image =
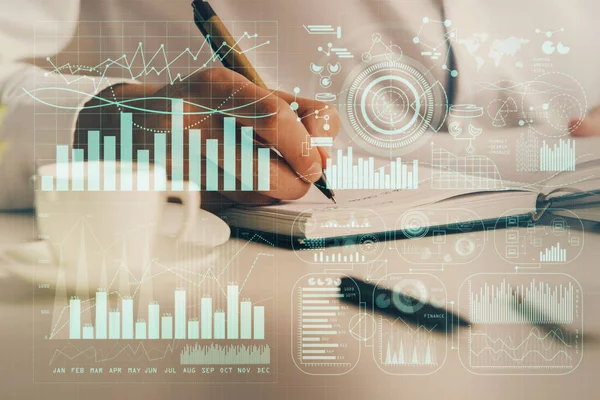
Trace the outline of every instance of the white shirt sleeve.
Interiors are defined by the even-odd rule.
[[[83,106],[95,95],[111,85],[126,81],[121,79],[99,81],[98,78],[74,76],[53,73],[20,61],[26,58],[50,57],[56,54],[69,43],[76,27],[79,13],[79,0],[22,0],[5,4],[0,18],[0,103],[7,109],[0,126],[0,140],[6,143],[7,147],[0,161],[0,209],[20,209],[33,207],[33,187],[31,178],[34,174],[37,166],[55,161],[56,145],[71,145],[78,115]],[[47,24],[39,21],[52,21]]]

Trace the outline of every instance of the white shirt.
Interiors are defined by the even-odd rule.
[[[600,75],[596,72],[600,59],[596,44],[600,3],[590,0],[568,3],[563,0],[439,0],[401,1],[365,0],[307,0],[300,3],[290,0],[213,0],[213,7],[234,32],[254,26],[240,21],[275,21],[276,52],[262,52],[254,62],[263,78],[270,86],[290,92],[298,86],[301,96],[310,97],[323,90],[318,76],[309,69],[310,63],[323,64],[334,61],[316,48],[332,43],[334,48],[348,48],[356,58],[343,60],[341,73],[332,77],[332,85],[326,92],[337,93],[347,85],[344,78],[361,65],[361,56],[372,46],[373,33],[379,33],[387,47],[375,46],[373,51],[379,53],[401,48],[402,53],[422,63],[445,88],[453,90],[453,103],[474,103],[486,108],[498,105],[493,101],[510,97],[510,92],[493,89],[507,87],[508,82],[529,82],[547,70],[567,75],[565,82],[575,91],[584,90],[589,107],[600,101]],[[0,99],[9,109],[0,129],[0,140],[8,141],[9,147],[0,164],[0,209],[32,207],[33,191],[30,179],[39,163],[53,162],[56,144],[70,144],[79,109],[95,94],[112,84],[132,78],[130,71],[113,71],[107,79],[76,79],[67,69],[55,70],[56,66],[95,66],[107,59],[134,55],[142,36],[144,49],[149,55],[164,44],[170,58],[186,48],[198,48],[204,40],[192,22],[190,0],[44,0],[21,0],[17,2],[5,2],[0,18]],[[316,24],[341,26],[342,36],[310,35],[303,26]],[[508,114],[480,122],[496,128],[516,127],[520,117]],[[172,70],[183,73],[198,67],[187,57],[172,65]],[[168,76],[149,73],[136,77],[138,81],[168,83]],[[453,79],[442,65],[457,69],[458,77]],[[454,62],[445,59],[450,42],[453,50]],[[422,52],[441,53],[436,61]],[[536,101],[529,96],[520,107]],[[253,44],[249,41],[241,46],[247,48]]]

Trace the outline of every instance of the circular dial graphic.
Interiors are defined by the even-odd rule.
[[[364,146],[387,151],[405,149],[410,146],[423,143],[423,137],[440,129],[444,122],[447,114],[447,101],[446,94],[441,84],[432,78],[431,74],[421,65],[408,57],[402,57],[397,60],[382,59],[361,67],[348,77],[346,102],[341,106],[345,110],[346,122],[349,126],[349,132],[354,132],[356,142]]]
[[[567,74],[556,72],[541,74],[526,85],[521,106],[523,113],[522,118],[519,123],[521,126],[528,124],[532,130],[544,137],[558,137],[567,136],[580,126],[587,112],[588,105],[585,91],[582,85],[574,78]]]
[[[420,310],[428,300],[428,293],[427,289],[423,283],[416,279],[403,279],[394,287],[392,299],[395,306],[401,311],[405,313],[412,314]]]

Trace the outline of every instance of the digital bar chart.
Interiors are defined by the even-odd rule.
[[[340,328],[336,323],[338,317],[342,309],[339,303],[339,299],[344,296],[339,287],[303,287],[301,293],[302,298],[300,307],[301,307],[302,324],[298,326],[302,343],[302,354],[301,359],[303,363],[335,363],[338,358],[338,348],[343,347],[340,341]]]
[[[335,162],[330,157],[327,161],[325,172],[332,190],[365,189],[385,189],[392,190],[403,189],[407,190],[419,188],[419,179],[418,172],[419,168],[417,159],[411,162],[413,163],[406,165],[401,158],[397,158],[386,166],[375,168],[375,161],[374,157],[364,158],[359,156],[355,162],[352,147],[348,147],[346,156],[342,150],[337,150],[337,159]],[[413,166],[409,171],[409,165]]]
[[[180,354],[180,361],[181,365],[266,365],[270,364],[270,347],[267,345],[258,345],[248,346],[242,345],[238,346],[234,345],[224,346],[213,344],[209,346],[204,346],[197,344],[192,345],[186,345]]]
[[[345,254],[341,252],[334,252],[326,253],[325,251],[321,251],[313,255],[314,262],[321,263],[334,263],[338,262],[363,263],[366,261],[365,255],[361,254],[357,251],[353,253],[349,254]]]
[[[546,249],[542,252],[540,250],[540,262],[567,262],[567,249],[561,248],[560,243],[557,243],[556,246],[551,246],[551,249]]]
[[[241,150],[238,157],[236,138],[236,117],[224,117],[223,122],[223,139],[206,139],[202,153],[202,133],[200,129],[189,129],[189,144],[185,144],[184,112],[182,99],[172,99],[171,121],[171,134],[155,133],[153,139],[153,150],[145,149],[136,150],[134,158],[133,133],[133,118],[131,113],[121,112],[119,143],[117,147],[117,136],[104,136],[101,147],[100,130],[89,130],[87,137],[87,162],[84,149],[73,149],[65,145],[56,146],[56,176],[42,176],[40,190],[45,191],[112,191],[151,190],[162,191],[166,190],[181,191],[195,187],[202,188],[204,178],[206,191],[266,191],[270,190],[270,173],[271,149],[262,147],[258,148],[253,127],[241,127]],[[170,146],[171,184],[167,183],[167,150]],[[189,181],[195,185],[188,186],[184,184],[186,159],[189,165]],[[156,165],[153,182],[149,182],[151,160]],[[241,162],[241,170],[237,171],[237,161]],[[134,175],[138,175],[134,183]],[[135,167],[138,173],[134,174]]]
[[[120,309],[108,309],[108,293],[104,291],[96,292],[95,305],[96,314],[94,324],[82,324],[81,316],[83,311],[81,300],[74,295],[69,301],[69,339],[74,340],[86,339],[155,340],[161,339],[166,340],[179,339],[183,340],[216,339],[226,339],[265,340],[265,307],[253,305],[251,299],[239,299],[239,286],[231,284],[227,288],[227,310],[213,310],[213,299],[209,297],[200,298],[200,317],[188,315],[187,293],[183,288],[174,291],[174,313],[161,313],[160,303],[152,302],[147,305],[147,319],[135,318],[134,311],[134,298],[126,296],[121,298]]]
[[[504,280],[498,285],[490,285],[486,282],[477,292],[473,291],[470,296],[470,320],[474,323],[499,324],[569,324],[573,323],[575,305],[573,284],[571,283],[554,286],[533,280],[529,286],[521,285],[511,285]],[[516,309],[520,312],[511,312]]]
[[[565,171],[575,171],[576,161],[576,144],[574,140],[568,139],[567,140],[559,139],[558,145],[555,143],[552,148],[544,140],[540,149],[540,171],[552,171],[556,172]]]
[[[358,359],[357,353],[351,349],[356,340],[349,331],[348,325],[341,323],[340,318],[348,313],[348,306],[343,299],[355,299],[360,295],[357,286],[346,288],[341,287],[341,278],[337,275],[315,273],[306,275],[297,281],[292,294],[292,356],[295,364],[302,371],[313,374],[320,372],[340,374],[350,370]],[[363,323],[354,324],[356,332],[362,332]]]

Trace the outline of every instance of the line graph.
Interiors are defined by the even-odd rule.
[[[478,291],[472,291],[470,302],[470,320],[474,323],[501,324],[525,324],[531,322],[538,324],[572,324],[575,317],[575,288],[571,282],[554,286],[544,282],[540,282],[533,279],[529,285],[512,285],[503,279],[499,285],[484,283]]]
[[[379,368],[384,372],[391,375],[427,375],[432,374],[442,367],[447,357],[449,329],[450,319],[448,313],[440,311],[435,313],[425,313],[411,320],[407,318],[378,315],[376,320],[377,324],[375,339],[372,347],[373,357]],[[422,299],[441,308],[446,304],[446,290],[443,283],[435,276],[423,273],[406,275],[393,273],[382,277],[377,286],[393,291],[390,296],[386,293],[372,294],[374,304],[382,310],[391,307],[403,310],[410,310],[408,314],[418,311],[423,305]],[[414,301],[406,301],[397,293],[412,293]]]
[[[196,48],[188,47],[174,52],[165,43],[167,38],[160,44],[156,44],[151,47],[143,41],[146,37],[140,34],[136,35],[140,40],[134,48],[124,49],[129,52],[116,57],[109,57],[94,65],[83,65],[67,62],[58,64],[49,57],[45,58],[50,67],[46,75],[55,74],[60,76],[63,81],[69,85],[75,84],[81,80],[90,80],[96,84],[96,90],[108,79],[112,76],[120,76],[133,80],[139,79],[149,75],[166,76],[170,84],[187,79],[194,74],[214,64],[220,65],[221,59],[233,51],[241,54],[254,53],[263,47],[276,46],[277,36],[272,34],[263,35],[257,32],[250,33],[246,31],[237,35],[235,45],[245,49],[239,50],[223,42],[219,47],[219,51],[225,49],[222,56],[211,50],[211,42],[220,38],[209,36]],[[277,26],[277,22],[261,21],[258,30],[264,29],[270,32]],[[175,72],[180,61],[190,67],[188,73]],[[235,26],[241,23],[237,22],[228,22],[228,26]],[[127,20],[121,22],[127,25]]]
[[[458,349],[461,362],[465,368],[475,374],[498,375],[564,375],[575,370],[583,358],[583,298],[581,286],[571,276],[560,273],[545,273],[529,274],[520,272],[516,274],[478,273],[464,280],[459,293],[459,308],[468,309],[469,328],[459,331],[460,345]]]
[[[567,334],[560,328],[551,329],[547,332],[542,332],[538,327],[528,328],[523,327],[520,332],[508,334],[475,331],[471,333],[469,347],[471,368],[514,369],[573,369],[577,364],[580,357],[580,349],[566,338]]]
[[[166,254],[152,259],[142,268],[129,265],[126,258],[114,260],[119,266],[115,269],[104,267],[96,268],[94,263],[83,263],[78,269],[88,269],[85,288],[73,282],[72,271],[59,272],[55,284],[42,284],[35,292],[36,315],[34,323],[37,327],[34,352],[36,380],[45,382],[102,381],[154,382],[161,379],[182,382],[218,382],[222,380],[271,382],[277,374],[271,360],[276,356],[274,345],[277,341],[273,316],[274,293],[264,288],[257,290],[261,281],[269,288],[276,287],[275,257],[264,248],[251,247],[252,242],[274,245],[257,234],[243,242],[220,248],[223,257],[199,257],[192,244],[182,244],[175,252],[176,258]],[[195,374],[200,366],[216,372],[212,374]],[[46,308],[43,298],[54,298],[54,308]],[[95,252],[80,259],[91,259],[97,256]]]
[[[55,56],[46,58],[40,65],[47,70],[44,74],[47,80],[39,79],[33,87],[22,87],[23,93],[37,103],[59,110],[79,111],[81,104],[71,104],[60,99],[77,97],[86,100],[86,108],[98,109],[115,105],[120,112],[146,112],[163,115],[164,111],[150,105],[161,104],[161,96],[140,95],[132,99],[119,99],[111,85],[123,82],[130,83],[159,84],[167,87],[182,82],[191,82],[194,76],[213,67],[222,67],[221,60],[234,52],[246,55],[270,87],[277,86],[278,23],[274,21],[233,21],[227,22],[235,39],[234,45],[229,45],[216,36],[203,37],[197,34],[197,29],[192,21],[150,21],[141,26],[133,21],[113,21],[107,22],[79,21],[80,29],[66,50]],[[193,128],[216,113],[231,117],[254,119],[269,117],[267,113],[248,112],[256,103],[264,99],[247,100],[246,104],[230,105],[234,98],[239,98],[250,82],[235,85],[230,96],[215,100],[208,108],[204,101],[188,102],[184,115],[197,115],[201,121],[196,120],[183,129]],[[147,127],[134,123],[135,127],[155,133],[168,133],[164,130],[154,131],[155,127]],[[36,40],[48,40],[47,31],[36,32]],[[165,35],[147,35],[147,30],[155,32],[165,32]],[[214,52],[210,46],[216,42],[220,52]],[[175,25],[184,32],[170,33]],[[92,106],[87,101],[91,98],[97,103]],[[104,89],[111,89],[103,91],[109,95],[97,96]],[[186,30],[195,34],[184,34]]]
[[[385,320],[380,316],[378,321],[380,336],[379,345],[379,363],[385,367],[436,367],[439,365],[438,356],[438,337],[431,330],[419,325],[415,330],[399,318],[394,321]]]
[[[437,189],[503,189],[503,183],[499,170],[492,160],[487,157],[475,155],[461,157],[442,149],[432,149],[432,188]]]

